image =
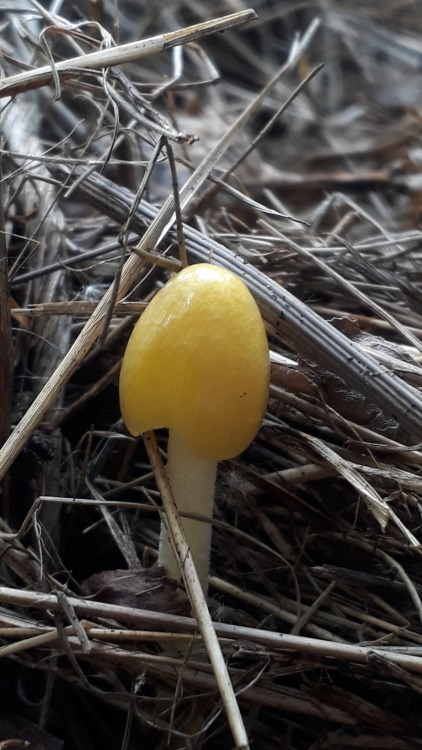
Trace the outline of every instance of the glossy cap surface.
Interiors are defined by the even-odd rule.
[[[261,424],[268,398],[269,370],[269,356],[267,338],[259,309],[245,284],[230,271],[208,264],[198,264],[186,268],[170,280],[151,301],[137,323],[129,340],[123,361],[120,379],[120,399],[123,418],[130,432],[136,436],[148,430],[165,427],[180,432],[198,458],[215,461],[230,458],[242,452],[254,438]]]

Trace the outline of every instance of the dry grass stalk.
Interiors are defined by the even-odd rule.
[[[63,61],[32,70],[6,78],[0,84],[0,98],[12,96],[50,84],[55,80],[62,81],[73,79],[79,74],[119,65],[153,55],[161,53],[167,49],[194,41],[208,34],[223,31],[233,26],[257,19],[254,10],[247,10],[218,18],[151,38],[100,50]]]
[[[110,3],[88,3],[91,19],[60,15],[60,2],[49,12],[35,0],[22,0],[22,8],[5,9],[1,40],[5,72],[2,85],[2,264],[0,268],[0,331],[4,349],[14,351],[0,363],[2,409],[0,565],[0,686],[8,712],[27,713],[19,694],[32,695],[35,670],[49,685],[36,720],[60,735],[53,719],[58,710],[69,728],[68,747],[206,747],[252,746],[296,750],[362,746],[413,750],[421,744],[422,728],[418,717],[422,664],[421,545],[422,461],[420,201],[418,82],[417,3],[325,3],[317,20],[307,4],[257,2],[258,22],[229,30],[228,25],[253,18],[255,12],[222,0],[215,23],[201,4],[178,0],[151,16],[124,0],[112,18]],[[128,438],[119,419],[116,380],[124,345],[134,320],[168,276],[185,262],[178,246],[185,246],[188,261],[213,261],[241,274],[258,300],[271,338],[272,385],[265,425],[247,454],[220,467],[208,611],[188,562],[187,587],[196,617],[189,617],[173,588],[155,569],[160,498],[150,464],[160,476],[158,453],[151,463],[141,443]],[[155,44],[179,47],[138,63],[139,46],[151,52]],[[13,417],[10,421],[7,372],[12,360],[15,368]],[[221,21],[226,33],[193,42]],[[183,547],[176,514],[171,532]]]

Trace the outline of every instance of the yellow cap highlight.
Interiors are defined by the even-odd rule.
[[[129,340],[123,361],[120,379],[120,401],[123,418],[130,432],[136,436],[148,430],[166,427],[181,434],[195,455],[206,460],[217,461],[237,456],[250,444],[260,427],[268,399],[269,371],[268,343],[260,312],[246,285],[232,272],[210,264],[198,264],[186,268],[168,282],[151,301],[137,323]]]

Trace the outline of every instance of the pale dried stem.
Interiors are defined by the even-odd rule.
[[[256,11],[249,9],[164,34],[119,46],[105,49],[55,63],[53,68],[49,65],[5,78],[0,84],[0,97],[11,96],[24,91],[35,89],[53,82],[54,72],[59,75],[61,79],[75,78],[78,74],[122,64],[148,56],[160,53],[169,48],[190,42],[210,33],[222,31],[231,27],[257,18]]]
[[[394,647],[386,648],[353,645],[279,633],[259,629],[221,623],[213,623],[214,632],[221,638],[229,638],[235,641],[248,641],[266,648],[331,658],[370,665],[372,656],[379,656],[412,672],[422,673],[422,657],[412,655],[412,650],[405,648],[395,649]],[[184,617],[128,607],[90,601],[68,596],[69,602],[79,616],[90,618],[97,617],[110,619],[119,622],[124,622],[142,629],[155,627],[167,632],[195,633],[198,626],[195,618]],[[0,585],[0,601],[13,606],[33,608],[44,611],[48,610],[61,611],[61,606],[55,594],[42,594],[36,591],[14,589]]]
[[[220,645],[209,612],[202,587],[191,552],[190,547],[186,540],[179,514],[155,438],[154,433],[146,433],[144,437],[149,457],[154,470],[156,481],[160,491],[165,512],[164,520],[172,540],[173,551],[176,553],[186,588],[214,673],[235,743],[237,748],[245,748],[249,747],[248,737]]]

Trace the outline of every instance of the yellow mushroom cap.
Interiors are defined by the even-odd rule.
[[[129,340],[123,361],[120,379],[120,401],[123,418],[130,432],[136,436],[148,430],[166,427],[180,433],[194,454],[205,460],[216,461],[236,456],[250,444],[260,427],[267,403],[269,378],[269,353],[265,330],[259,310],[246,285],[232,272],[210,264],[198,264],[186,268],[170,280],[151,301],[137,323]]]

